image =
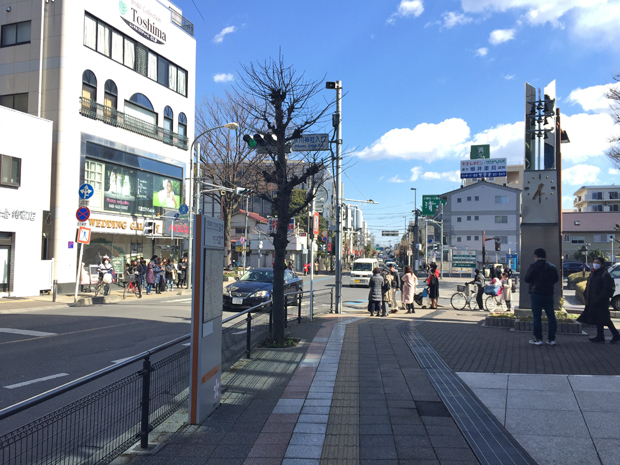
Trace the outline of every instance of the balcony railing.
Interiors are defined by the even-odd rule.
[[[192,36],[194,36],[194,24],[187,19],[171,8],[171,12],[172,22],[176,24]]]
[[[183,150],[188,150],[188,138],[182,134],[178,134],[126,114],[110,107],[99,104],[92,100],[81,97],[79,111],[82,116],[101,121],[112,126],[118,127],[174,146]]]

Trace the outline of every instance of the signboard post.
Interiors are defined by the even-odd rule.
[[[470,178],[488,178],[503,177],[507,176],[507,158],[495,158],[493,159],[487,159],[465,160],[461,160],[461,179]]]

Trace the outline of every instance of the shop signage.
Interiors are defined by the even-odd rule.
[[[503,177],[507,176],[507,158],[495,158],[491,159],[487,158],[488,159],[464,160],[461,161],[461,178],[470,178]]]
[[[119,0],[119,9],[121,17],[126,24],[136,32],[148,40],[158,44],[165,44],[166,40],[166,33],[160,29],[161,25],[161,18],[151,11],[148,6],[137,0],[129,0],[131,1]]]
[[[174,238],[184,238],[189,237],[189,220],[174,220],[173,218],[165,217],[164,226],[164,236],[174,236]]]
[[[11,219],[27,221],[35,221],[36,217],[36,212],[21,210],[14,210],[10,211],[6,208],[3,210],[0,209],[0,219]]]
[[[460,268],[476,268],[476,251],[460,250],[460,251],[454,249],[452,257],[452,266]]]
[[[163,225],[161,221],[157,220],[151,220],[147,218],[142,218],[136,219],[132,218],[128,222],[128,217],[117,217],[103,218],[89,218],[87,222],[83,223],[82,226],[88,226],[93,229],[94,232],[102,232],[118,234],[127,234],[142,235],[143,233],[145,222],[153,222],[153,234],[161,236],[163,229]]]

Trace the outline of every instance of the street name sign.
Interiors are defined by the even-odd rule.
[[[399,236],[398,231],[382,231],[382,236]]]
[[[495,158],[491,159],[461,160],[461,179],[468,178],[487,178],[503,177],[507,176],[507,158]]]
[[[312,134],[310,135],[304,135],[300,138],[293,140],[291,147],[292,151],[325,151],[329,150],[329,134]]]
[[[422,195],[422,216],[430,216],[434,215],[435,210],[439,207],[440,204],[445,204],[448,202],[444,199],[441,199],[440,196],[434,195]]]
[[[480,159],[490,159],[490,145],[471,145],[470,158],[471,160]]]

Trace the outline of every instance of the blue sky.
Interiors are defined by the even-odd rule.
[[[574,191],[583,184],[620,184],[620,173],[604,155],[610,137],[620,130],[614,123],[604,93],[620,70],[620,0],[386,0],[289,2],[268,0],[257,2],[218,2],[211,0],[176,0],[184,15],[194,23],[197,46],[197,102],[212,95],[220,96],[238,81],[241,65],[277,56],[280,48],[286,61],[311,79],[342,80],[346,96],[343,101],[343,140],[350,154],[344,179],[345,198],[378,200],[379,206],[364,206],[365,218],[374,234],[383,229],[404,229],[405,216],[410,217],[414,201],[411,186],[417,189],[419,206],[422,194],[440,194],[459,187],[459,159],[467,158],[471,143],[490,143],[492,157],[507,157],[510,164],[523,162],[524,83],[543,88],[555,78],[563,128],[568,132],[572,144],[563,144],[564,206],[569,208]],[[325,99],[333,98],[333,90],[325,90]]]

